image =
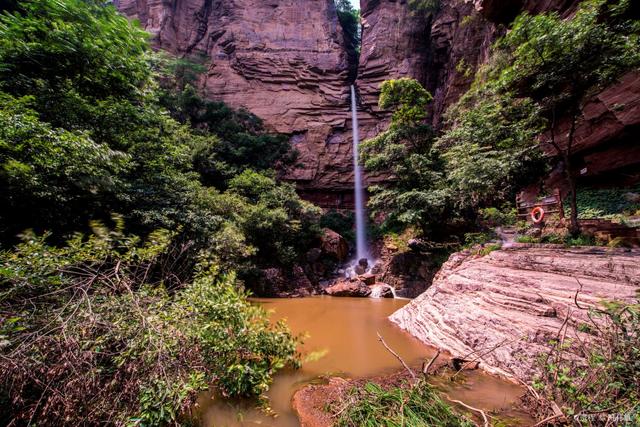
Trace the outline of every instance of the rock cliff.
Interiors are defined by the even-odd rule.
[[[511,378],[529,380],[536,371],[534,363],[538,354],[545,354],[566,319],[570,328],[566,337],[586,339],[583,333],[578,331],[579,325],[589,320],[587,307],[597,306],[603,300],[632,301],[640,286],[640,251],[591,248],[560,249],[524,246],[495,251],[484,257],[473,256],[469,251],[453,254],[436,276],[432,286],[423,294],[392,315],[390,319],[424,342],[450,352],[454,357],[473,358],[479,357],[481,367],[490,372]]]
[[[245,108],[262,118],[269,130],[288,134],[299,155],[298,165],[287,172],[287,178],[296,183],[302,195],[326,207],[352,207],[351,191],[353,179],[349,89],[355,65],[352,49],[346,45],[332,0],[114,0],[116,6],[127,16],[137,19],[149,31],[156,46],[203,62],[208,69],[200,82],[200,89],[208,98],[224,101],[236,108]],[[522,10],[534,13],[555,11],[569,17],[580,0],[508,0],[441,0],[437,11],[413,10],[406,0],[362,0],[362,43],[356,78],[360,107],[359,116],[362,139],[374,136],[388,125],[389,114],[377,108],[380,83],[386,79],[405,76],[419,79],[435,97],[430,109],[432,123],[440,128],[444,111],[467,90],[478,66],[487,60],[492,42],[505,31],[505,26]],[[619,83],[601,93],[587,107],[578,132],[580,142],[575,165],[593,176],[616,168],[629,176],[629,169],[637,166],[638,152],[633,140],[639,125],[640,79],[637,74],[629,74]],[[386,176],[367,176],[366,181],[370,184],[385,180]]]

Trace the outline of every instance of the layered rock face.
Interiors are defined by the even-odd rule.
[[[348,59],[333,0],[116,0],[116,5],[125,15],[139,20],[144,28],[151,33],[157,46],[180,56],[203,59],[208,71],[202,78],[200,89],[207,98],[224,101],[235,108],[245,108],[263,119],[268,129],[291,135],[291,142],[299,153],[299,167],[291,171],[288,178],[313,187],[349,186],[351,169],[350,132],[347,128],[349,115]]]
[[[588,308],[595,307],[604,300],[632,301],[640,287],[640,251],[593,248],[562,249],[539,247],[515,247],[505,250],[495,251],[484,257],[477,257],[467,251],[453,254],[435,278],[432,286],[427,291],[391,316],[391,320],[427,344],[446,350],[455,357],[479,359],[481,367],[492,373],[527,381],[538,371],[534,363],[538,354],[546,354],[550,347],[549,340],[558,339],[558,334],[566,318],[569,326],[566,338],[588,341],[588,337],[577,329],[581,323],[589,322]]]
[[[345,41],[332,0],[114,0],[115,4],[125,15],[139,20],[159,48],[203,62],[208,69],[199,84],[206,98],[223,101],[235,108],[245,108],[263,119],[268,129],[290,135],[290,141],[299,153],[298,165],[287,172],[286,178],[295,182],[302,196],[326,207],[352,209],[353,172],[349,88],[354,69],[353,56]],[[380,83],[387,79],[406,77],[417,78],[434,96],[428,116],[436,128],[442,126],[443,114],[468,88],[479,65],[487,60],[491,44],[518,13],[524,10],[534,13],[556,11],[567,17],[575,10],[578,0],[505,0],[441,0],[436,12],[413,10],[405,0],[362,0],[362,43],[355,84],[358,90],[361,139],[372,137],[387,127],[390,114],[377,108]],[[638,132],[638,103],[640,99],[640,78],[632,73],[596,97],[588,104],[578,130],[578,160],[574,163],[594,176],[613,169],[626,171],[637,166],[638,152],[634,139]],[[369,185],[385,181],[389,176],[379,175],[364,178]]]

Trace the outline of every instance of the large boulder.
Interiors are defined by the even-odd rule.
[[[357,279],[352,280],[346,279],[337,282],[333,285],[325,289],[325,293],[332,296],[353,297],[368,297],[371,293],[371,288],[362,281]]]
[[[327,228],[322,229],[321,242],[321,249],[325,255],[335,258],[337,261],[342,262],[346,261],[349,251],[349,247],[345,239],[339,233]]]
[[[454,357],[464,358],[475,353],[482,369],[503,376],[528,381],[540,372],[536,360],[538,356],[550,352],[553,341],[565,323],[569,329],[565,335],[588,343],[589,337],[577,326],[590,322],[588,308],[596,307],[603,301],[635,302],[640,286],[640,251],[592,247],[566,248],[514,244],[512,248],[495,251],[481,258],[469,250],[453,254],[438,273],[429,289],[417,298],[390,316],[391,320],[427,344],[447,351]],[[584,356],[580,348],[567,348],[578,359]]]

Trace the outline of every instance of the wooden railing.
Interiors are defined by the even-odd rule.
[[[529,221],[531,221],[530,212],[536,207],[544,208],[545,214],[558,214],[559,218],[564,218],[564,211],[561,194],[559,190],[556,190],[553,194],[542,199],[531,202],[523,201],[520,195],[516,195],[517,216],[520,218],[524,218]]]

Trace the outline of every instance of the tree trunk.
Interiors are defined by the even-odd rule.
[[[581,231],[578,219],[576,180],[572,174],[570,158],[572,151],[576,125],[579,109],[577,108],[573,111],[571,127],[568,137],[567,147],[563,154],[565,165],[565,171],[570,191],[570,206],[571,208],[569,232],[574,236],[578,235]]]
[[[572,175],[571,170],[571,166],[569,162],[568,156],[566,156],[565,163],[565,170],[567,181],[569,185],[570,209],[571,209],[570,218],[570,222],[569,231],[574,237],[580,233],[580,226],[578,220],[577,199],[575,178]]]

